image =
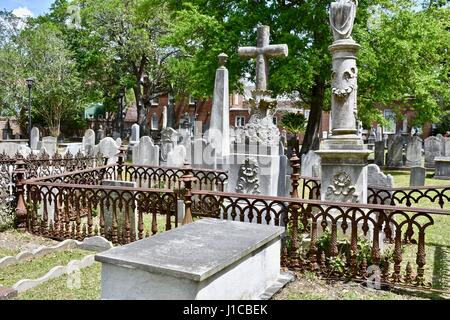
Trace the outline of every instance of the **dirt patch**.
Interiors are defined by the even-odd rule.
[[[16,251],[33,250],[43,245],[47,246],[51,246],[57,244],[58,242],[50,239],[37,236],[31,234],[27,232],[19,232],[15,230],[8,230],[0,233],[0,248]]]

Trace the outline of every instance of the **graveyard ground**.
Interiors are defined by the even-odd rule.
[[[355,282],[328,281],[318,278],[311,274],[305,274],[279,292],[273,299],[302,299],[306,300],[331,299],[397,300],[410,299],[439,299],[445,297],[439,293],[426,294],[422,292],[408,290],[384,291],[368,289]],[[62,276],[44,283],[19,295],[16,299],[100,299],[101,264],[97,263],[81,271],[81,287],[72,289],[67,288],[68,275]],[[437,217],[433,226],[428,230],[426,252],[427,264],[426,273],[432,281],[434,288],[448,291],[450,287],[450,240],[444,236],[444,230],[450,230],[450,221],[444,217]],[[65,264],[72,259],[78,259],[90,253],[79,250],[72,250],[46,256],[30,264],[26,263],[16,267],[19,273],[16,275],[7,268],[0,273],[0,283],[11,284],[15,282],[17,278],[31,278],[39,276],[46,272],[53,266],[60,264]],[[9,230],[0,233],[0,258],[9,255],[13,255],[26,249],[35,249],[41,245],[54,245],[55,241],[32,235]],[[395,187],[407,187],[409,183],[409,171],[387,171],[394,176]],[[425,185],[439,185],[448,184],[448,181],[432,179],[429,173]],[[427,207],[438,207],[438,205],[426,200],[421,202],[418,206]],[[158,216],[158,232],[164,231],[165,220]],[[150,217],[146,216],[145,231],[150,232],[151,222]],[[414,257],[415,251],[407,252],[405,256],[412,255],[409,259]]]

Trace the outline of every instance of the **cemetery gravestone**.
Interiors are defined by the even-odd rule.
[[[435,160],[435,174],[434,178],[439,179],[441,179],[450,180],[450,157],[437,157],[433,160]]]
[[[46,136],[48,137],[43,137],[42,142],[42,148],[46,150],[46,151],[51,157],[56,153],[57,149],[57,139],[56,137]]]
[[[389,167],[402,167],[403,165],[403,139],[401,135],[396,135],[391,138],[391,142],[389,143],[388,144],[387,165]]]
[[[86,155],[93,155],[95,144],[95,132],[91,129],[87,129],[83,137],[83,148]]]
[[[423,186],[425,185],[426,169],[423,167],[417,166],[415,166],[411,168],[410,177],[410,186]]]
[[[161,131],[161,161],[165,161],[166,163],[169,152],[173,150],[177,144],[177,141],[179,136],[177,132],[172,128],[171,127],[167,127]]]
[[[442,140],[437,137],[431,136],[426,139],[425,140],[425,166],[428,167],[434,167],[435,157],[439,157],[442,156]]]
[[[187,153],[186,148],[182,145],[177,145],[179,146],[175,146],[173,150],[168,153],[167,160],[167,166],[170,167],[177,167],[181,168],[184,164],[186,160],[186,157]]]
[[[155,145],[150,137],[145,136],[140,139],[138,144],[133,147],[132,159],[134,164],[140,165],[159,166],[159,146]]]
[[[382,141],[376,141],[375,144],[375,164],[379,166],[384,166],[385,162],[385,143],[382,139]]]
[[[109,137],[105,137],[107,138],[102,139],[99,143],[94,149],[94,153],[97,154],[100,152],[103,156],[107,158],[107,164],[117,163],[118,159],[119,149],[116,142],[113,138]]]
[[[314,170],[317,171],[317,167],[320,167],[321,162],[320,160],[320,156],[319,156],[312,150],[311,150],[306,154],[302,155],[301,168],[301,174],[302,176],[311,177],[315,177],[314,173],[315,174],[319,174],[320,177],[320,172],[313,172]]]
[[[446,138],[443,143],[444,147],[442,148],[444,149],[443,156],[446,157],[450,157],[450,138]]]
[[[408,142],[406,150],[406,166],[412,167],[416,167],[421,165],[422,159],[422,140],[419,136],[415,136]]]
[[[32,150],[38,150],[38,144],[40,137],[40,133],[38,128],[37,127],[33,127],[31,131],[30,142],[30,146]]]
[[[389,175],[384,174],[376,164],[369,164],[367,167],[368,185],[372,187],[377,187],[381,189],[389,188],[393,188],[394,186],[394,180],[392,176],[393,175],[387,174]]]

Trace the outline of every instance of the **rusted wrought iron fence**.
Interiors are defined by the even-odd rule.
[[[76,239],[80,240],[95,235],[101,235],[117,244],[125,244],[142,238],[163,230],[168,230],[178,225],[177,206],[177,195],[173,190],[102,186],[98,185],[87,185],[65,184],[49,182],[35,182],[29,181],[27,185],[26,207],[27,213],[27,226],[30,231],[39,235],[62,239]]]
[[[328,276],[336,276],[366,279],[374,268],[378,268],[383,282],[387,282],[426,285],[424,274],[426,262],[425,255],[425,230],[434,223],[433,215],[444,215],[449,216],[450,212],[437,209],[426,209],[388,206],[382,205],[365,205],[274,197],[270,197],[201,191],[192,191],[192,199],[191,212],[194,217],[208,217],[246,222],[284,226],[287,230],[283,254],[283,265],[293,269],[313,271]],[[408,254],[403,253],[407,247]],[[413,247],[415,252],[412,257]]]
[[[412,187],[392,188],[386,188],[368,187],[368,203],[377,204],[400,205],[410,207],[426,200],[435,204],[439,205],[440,208],[446,209],[450,209],[450,185],[430,186]]]
[[[182,168],[133,165],[124,164],[122,170],[125,174],[121,177],[126,181],[135,182],[138,187],[163,188],[181,190],[185,187],[181,178],[186,173]],[[198,169],[193,169],[192,173],[195,179],[193,183],[193,188],[199,190],[205,190],[224,191],[228,178],[227,172],[222,170]]]

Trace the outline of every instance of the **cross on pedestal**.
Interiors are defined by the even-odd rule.
[[[262,25],[258,26],[257,33],[257,47],[239,47],[238,52],[241,57],[252,58],[256,58],[256,90],[267,90],[268,78],[268,58],[281,56],[288,57],[288,47],[286,44],[272,45],[269,44],[270,40],[270,27]]]

